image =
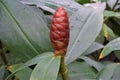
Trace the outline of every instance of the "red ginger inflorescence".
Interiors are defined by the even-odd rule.
[[[67,13],[63,7],[58,7],[56,11],[53,16],[50,29],[50,37],[52,44],[52,45],[54,49],[54,53],[55,55],[64,56],[67,50],[67,48],[69,41],[69,22],[68,18]]]

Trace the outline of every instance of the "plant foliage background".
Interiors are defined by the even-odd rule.
[[[59,76],[60,57],[53,57],[53,49],[49,37],[49,28],[52,16],[55,11],[57,7],[62,6],[67,10],[69,16],[70,28],[70,40],[68,49],[65,57],[65,61],[68,69],[69,80],[119,80],[120,78],[119,73],[120,75],[120,63],[119,65],[120,57],[120,20],[120,0],[100,0],[96,1],[88,0],[35,0],[0,0],[0,57],[0,80],[10,80],[8,79],[17,80],[62,80],[60,74]]]

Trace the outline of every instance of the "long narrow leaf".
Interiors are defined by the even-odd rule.
[[[71,37],[73,41],[70,42],[70,46],[68,50],[68,56],[66,58],[67,63],[69,63],[75,60],[76,59],[86,51],[92,43],[93,43],[100,32],[102,27],[103,19],[102,11],[99,10],[99,11],[95,9],[87,9],[86,7],[86,11],[83,11],[84,8],[81,8],[81,12],[80,10],[78,14],[81,16],[77,16],[81,19],[77,21],[79,21],[79,24],[80,25],[75,25],[78,24],[78,23],[74,24],[74,26],[73,26],[74,28],[71,28],[74,30],[71,30],[71,35],[72,33]],[[77,32],[78,31],[80,32],[77,33]],[[81,13],[82,11],[82,15]],[[76,30],[77,28],[77,30],[76,32]],[[74,33],[74,37],[73,35]]]
[[[105,66],[100,63],[91,59],[91,58],[85,56],[81,56],[80,59],[82,59],[88,64],[91,66],[94,66],[92,67],[97,68],[95,69],[99,71]]]
[[[102,44],[95,42],[91,44],[91,46],[81,55],[87,55],[100,49],[104,47]]]
[[[104,48],[101,53],[99,58],[101,59],[106,56],[110,54],[111,52],[116,50],[120,50],[120,38],[117,38],[113,40],[108,43]]]

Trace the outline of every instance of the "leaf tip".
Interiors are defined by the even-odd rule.
[[[104,35],[107,41],[109,39],[107,31]]]
[[[99,60],[103,58],[104,57],[102,52],[99,57]]]

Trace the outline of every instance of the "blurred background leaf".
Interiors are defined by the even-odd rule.
[[[13,67],[9,67],[8,69],[13,73],[11,74],[5,79],[8,80],[13,77],[14,74],[18,73],[19,74],[19,71],[22,71],[24,69],[28,67],[33,65],[33,66],[39,63],[41,61],[52,56],[53,55],[53,52],[47,52],[42,54],[40,54],[23,64],[21,66],[19,65],[19,67],[16,68],[17,65],[15,65],[15,69],[14,69],[14,64]],[[17,75],[19,77],[19,75]],[[21,75],[20,75],[21,76]]]
[[[91,79],[92,80],[93,79],[94,80],[96,76],[96,73],[94,69],[87,64],[83,62],[74,62],[68,65],[68,72],[70,79],[71,80],[75,80],[73,79],[80,80],[86,80]]]
[[[24,80],[29,80],[30,78],[30,74],[31,76],[32,69],[31,69],[27,67],[28,68],[25,68],[14,75],[16,76],[15,79]],[[17,70],[22,64],[16,64],[9,66],[8,69],[11,73]]]
[[[86,56],[82,56],[79,58],[85,61],[85,62],[91,66],[92,66],[98,71],[99,71],[105,66],[103,64],[97,61],[93,60],[90,58]]]
[[[97,76],[97,80],[101,80],[99,79],[104,80],[119,80],[120,76],[118,75],[120,72],[120,64],[117,64],[113,63],[115,64],[110,64],[108,65],[99,72]]]
[[[117,50],[120,50],[120,38],[117,38],[113,40],[108,43],[103,49],[101,53],[99,58],[101,59],[106,56],[110,54],[110,52]]]
[[[0,66],[0,80],[4,80],[5,70],[5,66]]]
[[[102,44],[95,42],[94,41],[91,45],[82,55],[86,55],[91,54],[91,53],[103,48],[104,46]]]

